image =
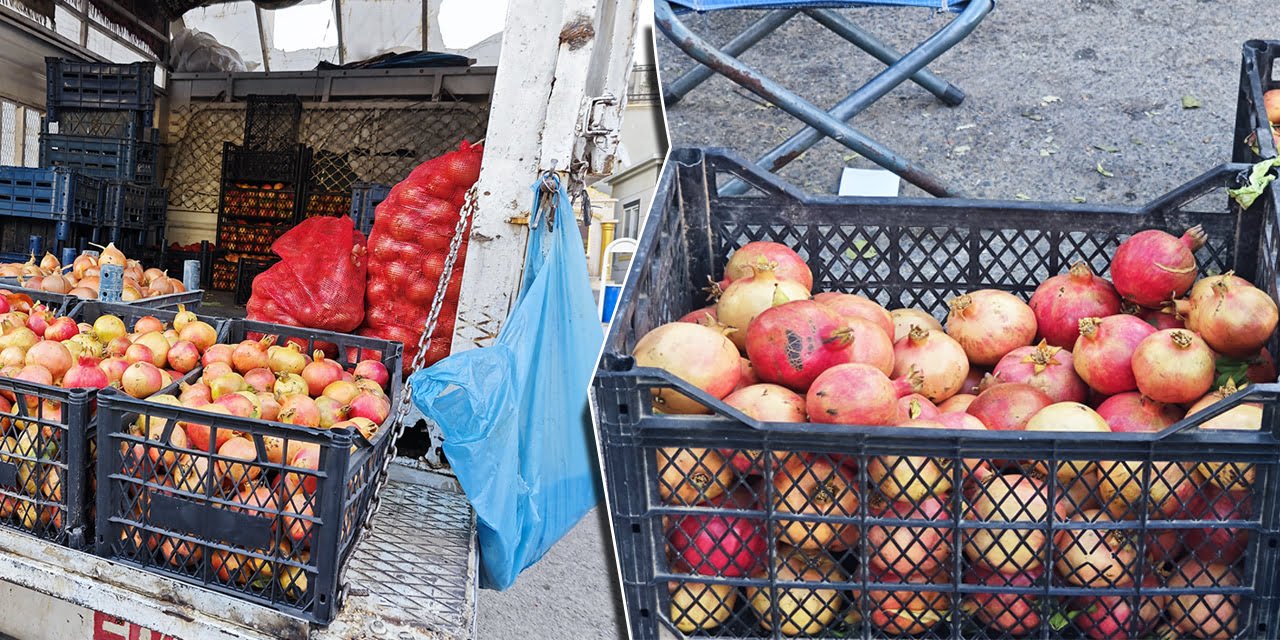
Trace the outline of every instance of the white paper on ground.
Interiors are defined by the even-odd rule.
[[[862,169],[845,167],[842,173],[838,192],[839,196],[894,197],[898,196],[900,185],[900,180],[899,176],[890,171],[879,169]]]

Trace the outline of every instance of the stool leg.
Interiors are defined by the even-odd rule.
[[[845,123],[945,52],[973,31],[993,6],[992,0],[973,0],[961,14],[906,55],[897,64],[887,68],[830,110],[831,116]],[[824,137],[824,133],[811,125],[760,157],[757,162],[768,171],[775,172],[801,155]],[[739,180],[727,184],[720,190],[723,195],[741,195],[749,188]]]
[[[722,47],[722,51],[731,56],[738,56],[796,15],[797,10],[773,10],[752,24],[732,40]],[[674,80],[663,91],[663,98],[667,107],[674,105],[682,99],[687,93],[710,77],[715,72],[699,62],[697,65]]]
[[[863,29],[847,17],[835,11],[823,9],[805,11],[808,16],[887,65],[897,64],[904,56],[894,48]],[[910,79],[949,106],[957,106],[962,103],[965,96],[962,90],[932,73],[926,68],[915,73]]]
[[[667,0],[655,0],[656,24],[674,44],[695,59],[789,113],[824,135],[867,157],[877,164],[895,173],[929,193],[938,196],[955,196],[960,194],[946,186],[938,179],[910,161],[902,157],[770,79],[761,75],[738,60],[723,53],[689,30],[674,14]],[[918,69],[902,70],[903,79]]]

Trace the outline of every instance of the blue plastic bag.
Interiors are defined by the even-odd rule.
[[[521,571],[536,562],[601,499],[586,393],[604,336],[592,296],[581,239],[568,196],[557,179],[552,197],[557,214],[552,225],[547,221],[547,211],[539,209],[539,185],[534,186],[535,205],[522,288],[515,305],[493,346],[453,354],[410,377],[413,401],[424,415],[439,425],[444,437],[443,449],[477,514],[483,587],[502,590],[511,586]]]

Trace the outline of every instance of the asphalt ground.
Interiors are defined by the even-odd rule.
[[[1148,201],[1231,157],[1242,43],[1250,38],[1280,39],[1280,3],[1257,0],[1182,0],[1148,3],[1117,0],[1001,1],[976,31],[929,67],[968,93],[960,107],[946,107],[913,83],[903,84],[851,121],[853,126],[913,160],[968,195],[978,197],[1135,204]],[[621,637],[615,573],[606,524],[593,512],[507,592],[480,592],[478,638],[531,640]],[[881,64],[807,18],[798,17],[744,55],[744,61],[826,109],[883,68]],[[800,124],[724,79],[713,78],[667,111],[672,146],[726,146],[755,157],[799,130]],[[940,27],[947,18],[922,9],[865,8],[842,11],[861,26],[903,51]],[[839,145],[824,140],[780,174],[811,193],[835,193],[843,166],[873,168],[871,163]],[[721,45],[760,15],[756,12],[729,12],[685,18],[694,29]],[[692,63],[658,34],[659,71],[667,82]],[[901,195],[922,195],[915,187],[904,187]]]

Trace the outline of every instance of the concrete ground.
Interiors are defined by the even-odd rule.
[[[1147,4],[1118,0],[1002,1],[972,35],[930,67],[968,93],[960,107],[945,107],[916,85],[903,85],[852,121],[854,125],[973,196],[1123,203],[1144,202],[1230,158],[1238,87],[1241,43],[1250,38],[1280,38],[1280,4],[1261,0],[1179,0]],[[480,592],[479,638],[525,640],[621,637],[615,573],[605,522],[592,513],[507,593]],[[882,68],[879,64],[806,18],[798,18],[748,53],[745,60],[826,108]],[[796,123],[725,80],[714,78],[668,112],[672,146],[726,146],[757,155],[799,129]],[[846,12],[866,28],[902,50],[923,39],[947,18],[916,9],[859,9]],[[781,174],[812,193],[834,193],[842,166],[874,166],[839,145],[824,141]],[[692,26],[720,44],[759,14],[688,16]],[[669,81],[690,62],[658,34],[660,71]],[[1190,96],[1200,107],[1183,108],[1183,96]],[[904,187],[902,195],[920,195],[919,190]]]

